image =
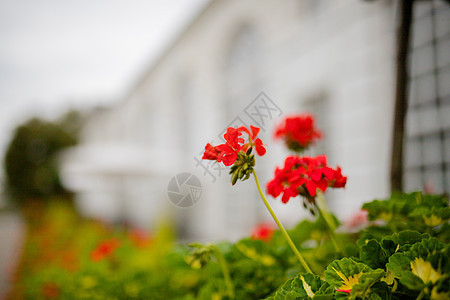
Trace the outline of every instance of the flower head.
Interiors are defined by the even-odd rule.
[[[232,184],[234,185],[238,179],[245,180],[249,178],[255,164],[254,156],[252,153],[254,147],[258,156],[263,156],[266,152],[266,150],[261,139],[256,137],[261,129],[250,125],[250,129],[243,127],[235,128],[229,127],[224,135],[225,143],[217,146],[213,146],[208,143],[205,147],[205,151],[201,159],[214,160],[227,166],[232,166],[230,171]],[[248,135],[248,139],[241,138],[243,131]]]
[[[244,148],[246,151],[248,147],[255,146],[256,151],[259,156],[263,156],[266,152],[266,149],[264,148],[262,140],[260,138],[256,138],[260,130],[260,128],[255,127],[251,125],[250,124],[251,132],[245,127],[240,127],[238,130],[241,132],[245,132],[248,134],[249,138],[249,142],[246,144],[244,144]]]
[[[307,199],[309,203],[314,203],[316,194],[318,189],[325,192],[328,187],[337,188],[345,187],[347,177],[343,176],[340,168],[334,169],[327,166],[327,158],[323,155],[315,157],[305,157],[291,156],[287,157],[283,168],[277,168],[273,179],[266,184],[267,191],[271,196],[276,197],[283,193],[282,202],[287,203],[291,197],[295,197],[300,195]]]
[[[354,214],[348,219],[344,222],[345,227],[346,227],[351,230],[359,230],[363,227],[364,227],[369,224],[368,215],[368,211],[366,210],[360,210]]]
[[[117,239],[113,238],[108,240],[107,240],[97,245],[97,246],[91,253],[91,260],[96,262],[101,260],[112,255],[116,249],[120,246],[120,241]]]
[[[272,225],[271,224],[263,223],[258,225],[253,229],[252,234],[252,236],[251,234],[252,239],[261,240],[265,242],[266,242],[270,241],[275,231]]]
[[[319,130],[315,128],[314,119],[311,115],[307,114],[303,115],[288,117],[279,125],[275,132],[275,138],[283,138],[288,148],[292,150],[297,152],[301,152],[321,138],[322,134]]]

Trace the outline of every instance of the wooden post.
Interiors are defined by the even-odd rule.
[[[407,108],[408,90],[408,56],[413,6],[414,0],[399,0],[400,25],[397,34],[397,63],[395,104],[393,134],[392,146],[391,169],[391,177],[390,179],[392,192],[396,191],[400,192],[403,191],[403,165],[404,157],[403,152],[405,124],[405,120]]]

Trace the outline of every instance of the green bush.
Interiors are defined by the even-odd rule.
[[[67,192],[62,186],[59,178],[56,154],[65,147],[75,145],[77,141],[75,134],[66,130],[63,126],[36,118],[33,118],[17,128],[7,149],[4,161],[6,176],[6,189],[11,198],[21,203],[30,198],[34,199],[38,198],[45,199],[53,195],[62,194]]]
[[[449,299],[450,268],[448,260],[450,249],[448,241],[449,231],[449,214],[448,199],[444,197],[414,193],[410,194],[397,194],[386,200],[376,200],[362,206],[368,210],[369,219],[366,227],[355,233],[339,232],[336,237],[346,246],[343,254],[336,251],[323,220],[320,216],[314,221],[302,221],[288,233],[307,260],[315,274],[304,273],[295,256],[278,230],[268,239],[245,238],[235,243],[229,243],[181,245],[174,243],[171,229],[163,226],[151,237],[144,237],[122,230],[109,230],[95,222],[79,219],[62,204],[51,205],[42,216],[44,221],[30,232],[13,295],[20,299],[262,299],[439,299]],[[424,222],[425,218],[432,218],[434,222]],[[421,217],[416,216],[417,209],[421,211]],[[390,217],[386,220],[386,216],[395,215],[395,221]]]

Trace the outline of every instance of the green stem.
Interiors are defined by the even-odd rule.
[[[423,288],[420,293],[416,299],[417,300],[421,300],[424,296],[425,294]]]
[[[231,298],[234,298],[234,286],[231,280],[231,279],[227,263],[222,253],[218,247],[214,245],[212,245],[213,249],[215,250],[216,256],[221,266],[226,286],[227,286],[228,293]]]
[[[336,226],[332,217],[328,209],[328,207],[324,198],[323,193],[319,192],[317,192],[316,199],[316,206],[319,212],[319,213],[324,219],[332,241],[337,251],[343,254],[344,254],[344,252],[341,244],[339,243],[335,233],[335,230]]]
[[[261,197],[266,207],[271,215],[278,226],[284,237],[295,254],[303,268],[309,273],[313,273],[303,257],[298,250],[287,232],[283,226],[270,206],[263,193],[260,186],[258,178],[255,171],[253,169],[253,173],[258,190]]]

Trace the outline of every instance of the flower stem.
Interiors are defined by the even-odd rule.
[[[295,254],[303,268],[309,273],[313,273],[303,257],[298,250],[287,232],[279,220],[269,204],[262,191],[259,182],[258,178],[255,171],[253,169],[253,173],[258,190],[261,197],[266,207],[271,215],[278,226],[284,237]]]
[[[319,192],[318,191],[316,196],[317,202],[316,200],[317,205],[316,205],[320,215],[324,218],[326,224],[330,235],[330,237],[337,251],[343,254],[345,254],[344,253],[343,249],[336,236],[335,231],[336,226],[332,217],[328,209],[323,193]]]
[[[231,279],[227,263],[222,253],[218,247],[214,245],[211,246],[214,250],[217,258],[221,266],[225,282],[230,298],[234,299],[234,286],[231,280]]]
[[[424,294],[424,289],[422,289],[420,293],[416,299],[419,300],[421,300],[424,296],[425,292]]]

